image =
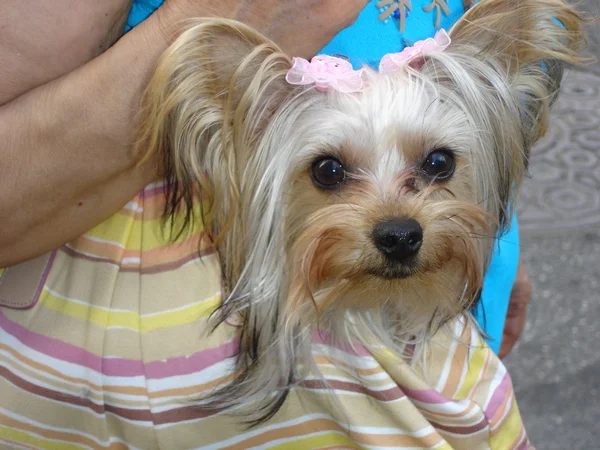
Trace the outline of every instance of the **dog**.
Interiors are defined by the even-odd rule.
[[[209,397],[215,404],[230,406],[253,400],[253,408],[243,413],[260,421],[272,416],[283,402],[290,387],[316,368],[310,352],[314,333],[327,333],[335,342],[359,343],[374,351],[384,348],[412,362],[423,356],[430,337],[447,322],[461,315],[469,320],[469,310],[478,300],[495,238],[508,226],[519,188],[526,173],[529,151],[548,128],[548,113],[558,93],[564,64],[580,64],[582,16],[561,0],[485,0],[470,9],[452,29],[384,59],[379,71],[368,68],[353,70],[342,57],[321,57],[310,62],[287,56],[272,42],[244,24],[222,19],[199,19],[186,29],[161,58],[145,95],[140,115],[140,149],[161,156],[162,170],[171,186],[165,218],[182,209],[186,212],[185,224],[170,223],[172,233],[201,226],[214,243],[220,257],[224,298],[214,321],[239,320],[242,332],[235,380]],[[194,196],[204,198],[201,212],[192,210]]]

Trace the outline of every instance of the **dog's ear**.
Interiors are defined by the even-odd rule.
[[[562,76],[564,63],[577,64],[583,61],[578,55],[583,45],[583,37],[581,31],[582,16],[571,6],[561,0],[483,0],[473,6],[450,31],[453,49],[461,47],[463,52],[472,54],[482,61],[486,61],[498,68],[513,88],[524,108],[523,118],[527,121],[524,126],[527,130],[527,146],[531,147],[547,130],[549,108],[555,99],[559,89]]]
[[[578,56],[584,41],[581,31],[583,17],[563,0],[482,0],[466,13],[449,32],[452,42],[447,52],[448,59],[441,55],[439,62],[446,67],[439,72],[437,63],[430,65],[429,70],[434,78],[441,71],[442,83],[448,82],[452,90],[456,89],[470,114],[479,120],[476,126],[485,130],[485,135],[480,137],[496,150],[490,159],[477,161],[474,167],[477,179],[493,183],[492,191],[481,193],[493,203],[482,200],[491,212],[497,212],[501,226],[507,225],[515,197],[526,172],[531,148],[547,132],[550,109],[558,93],[565,63],[575,65],[584,61]]]
[[[285,81],[285,76],[291,65],[290,59],[273,43],[253,29],[238,22],[224,19],[199,19],[193,21],[161,57],[144,95],[138,119],[139,129],[137,146],[139,153],[147,155],[158,153],[163,166],[161,170],[172,187],[165,215],[171,218],[183,202],[187,210],[186,225],[192,217],[193,198],[201,186],[204,197],[218,197],[222,203],[234,204],[240,188],[235,174],[242,170],[268,119],[293,89]],[[224,188],[211,183],[213,179],[222,180],[229,192],[221,192]]]

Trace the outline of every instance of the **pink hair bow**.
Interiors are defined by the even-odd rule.
[[[388,54],[383,57],[380,63],[379,70],[380,73],[389,74],[395,72],[428,54],[442,53],[450,44],[451,40],[445,30],[442,29],[437,32],[433,38],[429,38],[416,42],[413,46],[404,48],[401,52]]]
[[[350,62],[344,59],[325,55],[320,55],[313,58],[310,62],[302,58],[293,58],[293,66],[288,72],[286,76],[286,81],[293,85],[302,85],[315,84],[316,88],[321,91],[325,91],[331,88],[343,93],[350,93],[360,91],[363,86],[363,75],[364,69],[354,70]]]

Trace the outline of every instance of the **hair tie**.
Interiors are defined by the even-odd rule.
[[[418,41],[412,46],[406,47],[399,53],[393,53],[385,55],[380,62],[379,69],[379,73],[390,74],[396,72],[427,55],[443,52],[451,43],[451,39],[443,28],[437,32],[433,38],[428,38],[424,40]]]
[[[314,84],[319,91],[326,91],[331,88],[343,93],[349,93],[361,91],[364,82],[363,77],[364,69],[354,70],[350,62],[341,58],[325,55],[320,55],[313,58],[310,62],[302,58],[293,58],[293,66],[288,72],[286,76],[286,81],[293,85],[305,85]]]

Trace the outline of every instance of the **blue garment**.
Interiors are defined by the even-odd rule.
[[[129,30],[137,25],[150,16],[165,0],[134,0],[132,6],[127,22],[125,32],[130,31]]]
[[[410,11],[406,10],[405,30],[400,34],[400,10],[398,0],[390,1],[391,5],[381,8],[376,7],[377,0],[372,0],[366,6],[354,24],[341,32],[323,49],[321,53],[345,55],[356,68],[366,64],[376,68],[381,58],[387,53],[398,52],[417,41],[433,36],[436,31],[435,25],[438,20],[440,27],[449,30],[452,26],[464,13],[463,0],[412,0],[412,7]],[[488,343],[495,352],[499,351],[511,291],[517,272],[519,257],[519,246],[518,225],[515,217],[508,232],[496,240],[494,252],[484,282],[481,302],[474,312],[479,323],[489,338]],[[142,21],[161,5],[164,0],[134,0],[127,26],[127,31]],[[388,19],[380,20],[380,15],[386,12],[386,8],[392,8]],[[448,7],[447,11],[442,7],[442,3]],[[428,7],[434,3],[433,9]]]
[[[412,10],[405,9],[406,22],[404,31],[400,33],[400,12],[397,2],[391,6],[395,13],[380,21],[380,15],[384,13],[387,8],[377,8],[374,0],[365,7],[353,25],[342,31],[323,49],[322,53],[333,55],[339,54],[349,57],[354,67],[359,68],[367,64],[376,69],[382,57],[387,54],[401,51],[404,47],[413,45],[417,41],[432,37],[436,31],[435,24],[439,14],[441,28],[449,31],[452,26],[464,13],[463,0],[447,0],[450,15],[445,15],[444,10],[434,8],[431,12],[423,9],[431,4],[433,0],[412,0]]]
[[[495,353],[499,352],[512,288],[516,278],[520,254],[520,244],[517,218],[515,214],[507,233],[497,237],[492,258],[485,277],[480,303],[473,311],[478,322],[488,336],[487,342]]]

